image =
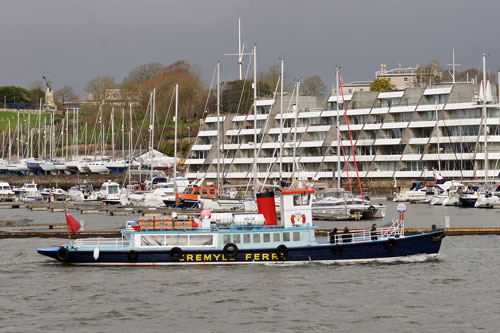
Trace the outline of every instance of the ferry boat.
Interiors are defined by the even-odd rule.
[[[317,227],[312,225],[312,195],[315,191],[311,188],[283,189],[280,194],[280,206],[281,220],[277,221],[274,195],[271,191],[257,194],[259,214],[234,215],[230,213],[212,214],[208,211],[203,211],[201,220],[191,216],[164,216],[127,222],[127,227],[121,230],[121,237],[113,239],[105,238],[83,239],[70,240],[69,244],[48,248],[39,248],[38,253],[68,264],[85,265],[126,265],[124,266],[243,264],[290,264],[316,262],[330,263],[337,262],[367,262],[377,260],[395,259],[415,255],[423,255],[434,259],[438,254],[442,240],[445,236],[444,231],[439,230],[413,235],[404,235],[404,219],[395,220],[391,227],[374,231],[369,230],[338,235],[331,235],[330,240],[322,241],[316,239],[315,234]],[[67,219],[69,229],[74,230],[73,219],[70,215]]]

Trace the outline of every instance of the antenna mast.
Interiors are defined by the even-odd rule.
[[[231,56],[238,56],[238,61],[237,61],[239,68],[239,80],[243,80],[242,74],[243,56],[246,55],[252,55],[252,53],[244,53],[244,43],[242,47],[241,36],[241,21],[242,20],[238,19],[238,53],[236,54],[226,54],[224,55]]]

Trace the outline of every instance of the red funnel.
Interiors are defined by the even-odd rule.
[[[259,214],[263,214],[265,218],[265,223],[264,225],[268,226],[277,225],[276,209],[275,205],[274,192],[264,192],[262,193],[257,193],[256,198],[257,196],[257,200],[258,210]]]

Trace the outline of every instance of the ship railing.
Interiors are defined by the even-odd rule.
[[[398,220],[392,220],[392,225],[383,232],[382,236],[383,238],[398,237],[404,237],[404,220],[400,219],[396,219]]]
[[[386,228],[380,228],[376,230],[360,230],[352,232],[346,233],[341,233],[333,235],[333,239],[329,240],[330,243],[349,243],[364,242],[385,239],[393,237],[400,237],[404,236],[404,229],[391,226],[392,227]]]
[[[72,242],[73,247],[78,249],[85,248],[105,247],[107,249],[114,249],[118,250],[128,248],[130,243],[128,239],[123,237],[119,238],[89,238],[77,239]]]

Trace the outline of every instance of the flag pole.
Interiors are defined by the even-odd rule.
[[[68,234],[68,239],[71,240],[71,236],[70,227],[68,222],[68,218],[66,209],[66,205],[64,208],[64,210],[66,221],[67,228]]]

